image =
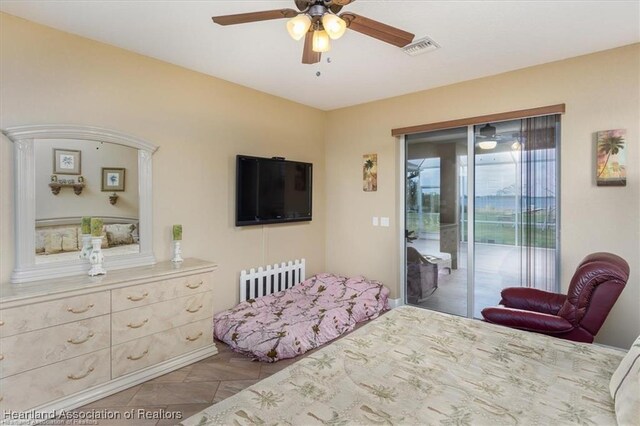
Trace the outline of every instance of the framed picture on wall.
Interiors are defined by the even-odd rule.
[[[53,150],[53,174],[58,174],[81,175],[81,150],[71,150],[55,148]]]
[[[597,186],[626,186],[627,176],[626,166],[627,167],[626,133],[626,129],[616,129],[597,132],[597,165],[596,174]]]
[[[114,192],[125,191],[125,168],[102,168],[102,192]]]
[[[367,154],[363,156],[363,191],[368,192],[373,192],[377,191],[377,154]]]

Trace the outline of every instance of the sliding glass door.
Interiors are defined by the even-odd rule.
[[[405,300],[409,304],[463,316],[480,317],[482,308],[499,304],[501,290],[506,287],[521,286],[557,291],[558,283],[557,251],[558,195],[558,160],[559,116],[553,115],[525,119],[482,124],[405,136],[405,221],[406,225]]]
[[[467,127],[406,136],[406,284],[407,303],[457,315],[467,316],[468,271],[467,266],[467,229],[463,221],[467,216]]]

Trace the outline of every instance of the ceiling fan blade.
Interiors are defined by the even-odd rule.
[[[355,1],[356,0],[332,0],[328,7],[334,14],[338,14],[343,7]]]
[[[312,0],[294,0],[295,3],[297,8],[301,11],[302,11],[308,8],[312,2]]]
[[[223,26],[269,20],[277,19],[290,18],[297,16],[299,12],[292,9],[279,9],[277,10],[272,10],[256,12],[252,12],[239,14],[219,16],[212,17],[213,22]]]
[[[312,50],[313,40],[313,31],[308,31],[305,37],[304,48],[302,58],[302,64],[312,64],[320,62],[321,58],[321,53]]]
[[[347,12],[340,15],[340,17],[346,21],[348,28],[361,33],[385,42],[389,43],[398,47],[404,47],[413,41],[415,35],[405,31],[354,13]]]
[[[332,0],[332,4],[341,6],[345,6],[355,1],[356,0]]]

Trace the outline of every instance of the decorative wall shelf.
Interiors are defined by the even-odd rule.
[[[72,187],[76,195],[80,195],[84,189],[85,185],[84,183],[64,184],[55,182],[52,182],[48,184],[51,189],[52,194],[57,195],[58,195],[61,189],[65,187]]]

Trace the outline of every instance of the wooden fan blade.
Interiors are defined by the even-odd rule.
[[[343,7],[355,1],[356,0],[332,0],[328,7],[334,14],[338,14]]]
[[[382,23],[353,13],[348,12],[340,15],[340,17],[346,21],[348,28],[361,33],[385,42],[389,43],[398,47],[404,47],[413,41],[415,35],[397,28]]]
[[[301,11],[302,11],[308,8],[312,2],[312,0],[294,0],[295,3],[297,8]]]
[[[292,9],[279,9],[277,10],[272,10],[229,15],[211,17],[214,22],[222,26],[269,20],[277,19],[290,18],[297,16],[299,12]]]
[[[321,58],[321,53],[312,50],[313,42],[313,31],[308,31],[305,37],[304,48],[302,58],[302,64],[312,64],[320,62]]]

